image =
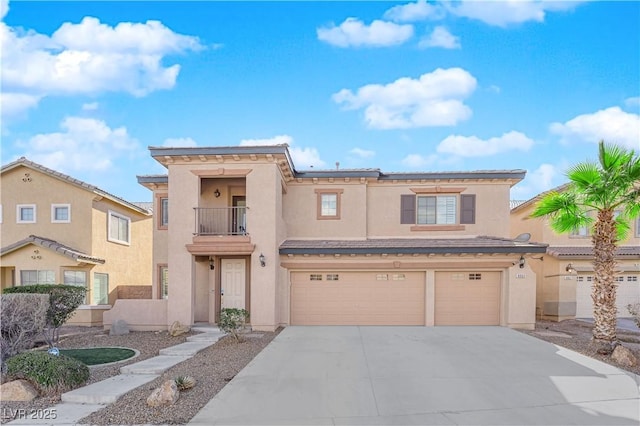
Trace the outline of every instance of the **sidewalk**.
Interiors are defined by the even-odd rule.
[[[217,327],[209,326],[195,326],[191,329],[202,333],[187,337],[187,342],[160,350],[159,355],[130,365],[124,366],[119,370],[121,374],[63,394],[61,398],[62,402],[50,408],[50,412],[56,414],[56,419],[18,419],[10,422],[11,425],[75,425],[83,418],[113,402],[126,393],[155,379],[168,369],[190,358],[202,350],[214,344],[225,335]]]

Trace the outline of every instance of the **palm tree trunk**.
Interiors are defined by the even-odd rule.
[[[617,339],[616,332],[617,315],[616,300],[616,294],[617,284],[614,279],[615,270],[616,228],[612,210],[601,210],[598,215],[592,240],[594,252],[594,259],[593,263],[595,276],[595,280],[592,289],[592,297],[594,309],[594,318],[593,339],[602,343],[608,343],[612,350]]]

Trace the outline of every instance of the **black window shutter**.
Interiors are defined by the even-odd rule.
[[[412,194],[408,195],[401,195],[401,224],[416,224],[416,196]]]
[[[461,207],[460,224],[475,224],[475,214],[476,194],[467,194],[465,195],[461,195],[460,200]]]

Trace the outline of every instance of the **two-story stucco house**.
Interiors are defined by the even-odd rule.
[[[587,228],[577,229],[569,234],[557,234],[550,227],[547,219],[530,217],[538,201],[549,192],[547,191],[511,208],[511,236],[530,232],[532,241],[543,241],[548,244],[547,252],[530,262],[531,268],[535,271],[537,279],[537,297],[536,310],[538,318],[557,320],[593,317],[593,306],[591,296],[591,288],[594,277],[592,244],[590,232]],[[640,217],[633,221],[628,239],[619,244],[615,259],[618,263],[616,280],[618,285],[616,302],[618,317],[630,317],[626,305],[640,302]],[[563,185],[550,191],[562,192],[567,186]]]
[[[57,284],[61,283],[85,286],[88,290],[86,304],[78,309],[69,323],[83,325],[101,325],[103,313],[119,298],[151,297],[152,233],[152,216],[150,211],[106,192],[96,187],[23,158],[1,167],[0,225],[1,247],[0,256],[0,281],[2,288],[39,283]]]
[[[535,277],[526,257],[544,252],[547,246],[509,238],[509,189],[526,175],[524,170],[416,173],[384,173],[377,169],[300,171],[295,168],[286,145],[243,147],[150,148],[151,156],[167,168],[167,175],[139,176],[137,181],[153,191],[155,204],[153,301],[118,301],[105,318],[105,325],[119,317],[142,329],[165,328],[175,320],[187,325],[202,322],[215,323],[221,307],[247,308],[253,329],[272,330],[281,325],[351,324],[427,325],[485,324],[532,328],[535,321]]]

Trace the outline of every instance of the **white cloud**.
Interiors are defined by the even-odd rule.
[[[7,14],[9,10],[9,0],[0,0],[0,19],[4,19],[4,18]]]
[[[543,192],[553,188],[559,185],[558,178],[564,175],[560,172],[567,166],[560,166],[546,163],[542,163],[536,170],[528,172],[524,180],[512,188],[511,193],[511,199],[529,199]]]
[[[414,3],[409,3],[402,5],[398,5],[391,8],[384,13],[384,18],[387,19],[399,22],[411,22],[429,19],[442,19],[445,14],[445,10],[440,5],[427,3],[427,0],[419,0]]]
[[[181,65],[164,65],[168,55],[203,49],[197,37],[187,36],[176,33],[157,21],[148,21],[144,23],[120,23],[114,27],[104,24],[94,17],[85,17],[79,24],[66,22],[50,36],[7,26],[0,22],[0,46],[1,74],[3,90],[35,96],[68,95],[87,93],[114,92],[125,92],[137,96],[143,96],[153,91],[173,88]]]
[[[573,9],[581,2],[577,1],[565,2],[509,0],[503,0],[501,1],[463,1],[455,5],[449,4],[448,9],[453,15],[478,20],[493,26],[506,27],[512,24],[518,24],[530,21],[539,22],[543,22],[547,12],[565,11]]]
[[[189,137],[185,138],[168,138],[164,140],[163,146],[168,147],[193,147],[197,146],[197,145],[196,141]]]
[[[239,146],[270,146],[287,144],[293,161],[296,168],[306,168],[313,167],[317,168],[325,166],[325,162],[321,160],[318,149],[309,147],[305,148],[294,146],[294,138],[288,135],[284,134],[282,135],[278,135],[271,138],[257,139],[242,139]]]
[[[434,154],[426,156],[419,154],[410,154],[401,160],[402,164],[410,168],[414,169],[418,169],[430,166],[436,162],[438,157]]]
[[[91,103],[86,103],[82,105],[82,110],[87,111],[92,111],[97,110],[99,106],[98,102],[93,102]]]
[[[111,128],[103,121],[90,118],[72,117],[66,117],[60,125],[62,132],[39,134],[32,137],[25,143],[18,141],[18,146],[24,146],[28,151],[25,155],[32,160],[56,170],[65,171],[77,171],[106,170],[112,167],[115,159],[122,155],[130,154],[139,148],[138,141],[129,135],[125,127]]]
[[[405,77],[385,85],[371,84],[359,88],[355,94],[351,90],[343,89],[332,96],[335,102],[350,110],[364,108],[365,120],[370,128],[389,129],[441,126],[451,126],[471,117],[473,111],[461,101],[472,94],[476,87],[476,79],[468,72],[460,68],[438,69],[430,73],[425,73],[417,79]]]
[[[403,43],[413,36],[413,25],[401,25],[390,22],[375,20],[369,25],[365,24],[357,18],[347,18],[343,23],[338,26],[333,24],[327,27],[321,27],[317,29],[317,36],[319,40],[326,42],[332,45],[345,48],[367,46],[378,47],[398,45]]]
[[[424,38],[419,42],[418,46],[422,48],[439,47],[447,49],[460,49],[461,47],[459,37],[455,36],[450,33],[446,27],[442,26],[437,26],[430,35]]]
[[[513,150],[527,151],[533,146],[534,141],[522,133],[515,131],[511,131],[499,137],[495,137],[485,140],[483,140],[475,136],[468,136],[451,135],[444,139],[437,147],[437,152],[451,154],[463,157],[476,157],[489,156]]]
[[[625,105],[628,107],[635,107],[640,106],[640,96],[636,97],[632,97],[625,99]]]
[[[280,145],[284,144],[293,145],[293,139],[291,136],[282,134],[284,135],[278,135],[271,138],[259,139],[245,139],[241,140],[240,145],[243,146],[259,146]]]
[[[633,149],[638,149],[640,130],[640,115],[622,111],[621,107],[612,107],[589,114],[580,115],[564,123],[553,123],[549,126],[551,132],[560,136],[562,142],[587,142],[596,143],[603,140],[608,143],[620,145]]]
[[[0,111],[3,119],[15,116],[37,106],[40,99],[39,96],[22,93],[0,93]]]
[[[371,158],[375,156],[375,151],[371,150],[367,150],[359,148],[355,148],[349,151],[349,152],[354,155],[358,157],[363,159],[367,159]]]

